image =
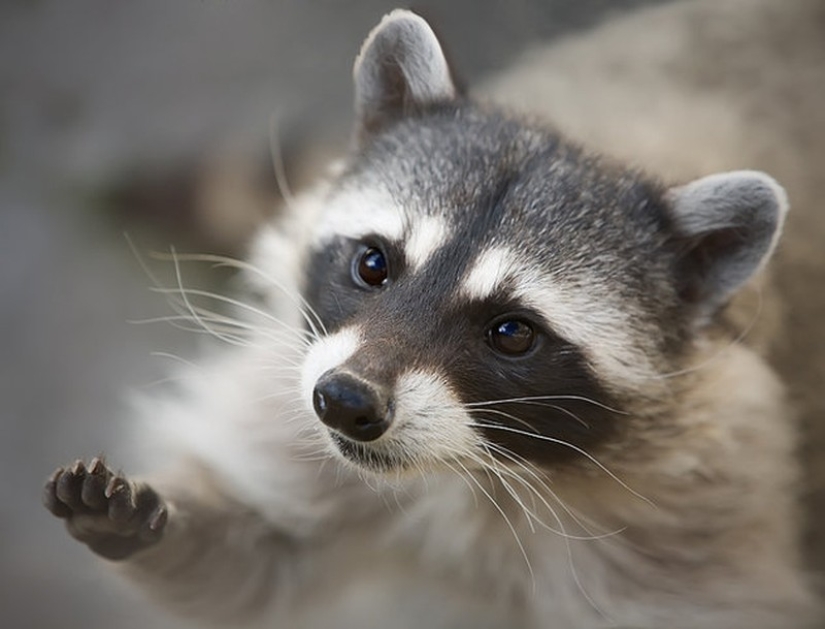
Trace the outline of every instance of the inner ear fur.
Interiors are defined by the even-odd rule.
[[[666,193],[666,201],[680,255],[677,281],[683,298],[697,308],[698,315],[705,320],[716,312],[764,265],[776,246],[788,209],[787,197],[782,187],[767,174],[755,171],[736,171],[707,176],[683,186],[672,188]]]
[[[356,131],[356,139],[361,142],[366,136],[379,130],[391,121],[419,110],[429,105],[454,99],[457,93],[445,55],[433,31],[424,19],[409,11],[395,10],[383,18],[367,37],[355,62],[354,68]]]

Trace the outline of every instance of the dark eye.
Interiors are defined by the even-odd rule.
[[[536,335],[532,326],[524,321],[518,320],[507,320],[496,324],[488,330],[488,341],[492,348],[501,353],[512,356],[523,354],[527,352],[534,346]]]
[[[388,280],[388,265],[384,254],[378,248],[370,247],[358,253],[353,261],[353,276],[357,283],[370,287],[377,287],[382,285]]]

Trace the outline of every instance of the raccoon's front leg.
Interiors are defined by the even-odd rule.
[[[99,459],[94,459],[87,468],[80,459],[71,466],[57,469],[45,484],[43,499],[45,505],[56,517],[64,519],[68,530],[73,537],[84,543],[102,557],[112,560],[122,560],[132,556],[135,552],[151,547],[161,539],[168,519],[168,508],[156,491],[147,485],[130,482],[122,476],[115,474]]]
[[[271,592],[279,590],[276,582],[279,569],[286,569],[293,545],[288,535],[275,529],[254,511],[231,499],[219,490],[207,470],[164,480],[158,491],[148,484],[133,481],[113,472],[97,458],[87,467],[82,461],[58,470],[47,480],[44,490],[44,505],[56,516],[64,520],[71,535],[105,558],[118,561],[122,571],[163,603],[188,616],[211,622],[226,623],[253,616],[265,606]]]

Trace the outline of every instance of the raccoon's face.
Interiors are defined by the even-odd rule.
[[[417,119],[399,123],[364,146],[328,196],[307,263],[307,301],[317,313],[329,335],[313,348],[304,366],[304,392],[342,455],[378,469],[483,455],[485,445],[492,454],[549,462],[565,460],[605,440],[617,438],[623,421],[618,385],[652,375],[651,357],[663,343],[664,320],[677,315],[672,287],[660,280],[671,261],[646,252],[656,247],[658,190],[631,176],[605,175],[574,150],[560,144],[553,136],[465,106],[441,108]],[[642,227],[625,227],[626,213],[643,222]],[[610,205],[598,205],[591,190],[595,186]],[[655,291],[658,303],[646,303]]]
[[[784,211],[782,192],[767,176],[755,173],[719,174],[670,191],[636,174],[604,164],[561,140],[555,133],[485,111],[457,97],[437,41],[424,21],[408,12],[394,12],[371,34],[355,66],[359,146],[328,194],[305,261],[305,298],[322,322],[326,334],[311,347],[302,366],[302,395],[324,426],[334,451],[358,466],[375,471],[444,466],[474,467],[492,459],[552,466],[590,456],[604,444],[620,444],[634,428],[632,418],[642,400],[656,399],[662,386],[661,374],[674,367],[715,312],[758,266],[772,248]]]

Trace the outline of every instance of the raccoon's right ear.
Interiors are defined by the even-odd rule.
[[[782,187],[770,176],[756,171],[738,171],[708,176],[669,190],[666,197],[675,243],[679,252],[678,283],[683,298],[694,307],[700,324],[708,319],[717,311],[764,265],[776,246],[788,209],[787,197]]]
[[[396,10],[386,15],[371,32],[364,43],[354,65],[356,138],[359,142],[391,121],[435,103],[454,99],[457,93],[445,55],[433,31],[424,19],[409,11]]]

